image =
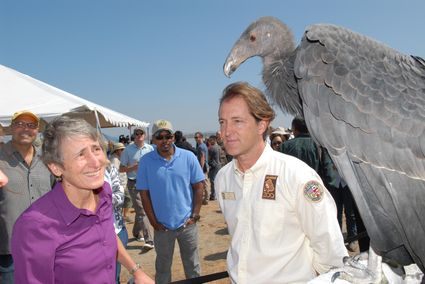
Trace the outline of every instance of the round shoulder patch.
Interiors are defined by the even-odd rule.
[[[304,195],[308,201],[314,202],[318,202],[322,200],[323,198],[324,191],[322,185],[317,181],[313,180],[306,183],[303,190],[304,191]]]

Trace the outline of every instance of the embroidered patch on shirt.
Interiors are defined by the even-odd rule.
[[[323,188],[321,184],[319,182],[315,181],[310,181],[306,183],[304,187],[304,196],[305,196],[307,200],[314,202],[318,202],[322,200],[323,198]]]
[[[264,182],[262,195],[262,199],[266,199],[275,200],[276,198],[276,185],[277,177],[279,176],[271,175],[266,175],[265,178]]]

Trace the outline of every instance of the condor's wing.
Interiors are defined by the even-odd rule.
[[[300,45],[295,64],[295,74],[298,79],[298,87],[303,103],[303,110],[311,135],[322,145],[327,148],[338,169],[347,182],[352,192],[370,237],[372,247],[380,254],[397,261],[403,265],[415,262],[424,272],[425,256],[425,125],[425,68],[423,59],[404,55],[364,36],[352,32],[346,29],[329,25],[315,25],[308,28]]]

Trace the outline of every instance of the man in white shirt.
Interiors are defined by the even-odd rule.
[[[334,266],[343,266],[342,260],[347,253],[337,219],[335,203],[316,172],[299,159],[272,150],[265,141],[267,130],[275,115],[262,92],[246,83],[233,83],[226,88],[220,101],[219,116],[220,127],[226,151],[235,158],[219,171],[215,179],[219,202],[232,238],[227,257],[228,270],[232,283],[305,283],[320,273],[324,273]]]

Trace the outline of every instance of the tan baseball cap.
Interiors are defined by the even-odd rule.
[[[153,124],[152,128],[152,132],[154,136],[157,132],[165,130],[168,131],[172,134],[173,134],[173,129],[172,125],[169,121],[161,119],[162,120],[158,120]]]

